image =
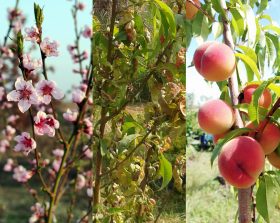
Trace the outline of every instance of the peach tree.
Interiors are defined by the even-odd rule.
[[[216,145],[211,156],[211,165],[217,160],[220,173],[226,181],[235,188],[238,195],[238,218],[240,223],[258,222],[262,219],[270,223],[270,215],[277,201],[276,198],[280,188],[279,173],[276,169],[279,169],[280,132],[279,123],[280,90],[279,83],[279,40],[280,28],[266,11],[270,1],[216,0],[200,2],[193,0],[186,0],[186,15],[190,32],[187,35],[189,39],[196,37],[201,43],[194,53],[192,62],[198,72],[206,81],[217,84],[220,91],[220,98],[208,101],[198,110],[198,122],[201,128],[206,132],[213,135]],[[275,169],[269,168],[270,163]],[[213,41],[207,41],[210,37]]]

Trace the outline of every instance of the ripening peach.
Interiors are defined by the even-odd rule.
[[[235,69],[236,65],[236,61],[235,56],[233,51],[230,47],[223,43],[215,42],[206,42],[196,49],[193,60],[195,66],[197,70],[206,80],[211,81],[222,81],[227,79],[231,76]]]
[[[216,100],[211,100],[207,102],[203,105],[200,108],[198,112],[198,122],[201,128],[206,132],[214,135],[219,134],[221,134],[228,131],[232,126],[234,122],[234,113],[232,108],[225,102],[219,99],[214,99]]]
[[[194,18],[198,11],[198,8],[196,7],[191,3],[187,1],[186,2],[186,18],[190,20],[192,20]],[[201,5],[199,1],[200,0],[193,0],[193,2],[197,4],[200,8]]]
[[[224,132],[224,133],[213,135],[213,142],[215,146],[217,144],[219,140],[224,138],[228,132]]]
[[[275,151],[268,155],[267,156],[269,163],[273,166],[279,169],[280,169],[280,146],[279,148],[275,150]]]
[[[258,87],[260,85],[256,84],[250,84],[246,86],[243,91],[243,99],[240,101],[243,103],[250,103],[252,99],[252,96],[254,92]],[[259,106],[266,108],[269,108],[272,102],[272,97],[270,91],[267,89],[266,88],[259,99]]]
[[[271,153],[276,149],[280,142],[280,130],[278,126],[276,124],[272,123],[268,123],[264,129],[259,139],[256,140],[262,145],[263,150],[266,155]],[[255,129],[258,128],[252,123],[250,123],[245,126],[249,128]]]
[[[223,147],[219,156],[218,161],[218,167],[221,174],[228,183],[238,188],[247,188],[253,185],[262,171],[265,163],[265,156],[261,146],[256,140],[248,136],[239,136],[227,142]]]

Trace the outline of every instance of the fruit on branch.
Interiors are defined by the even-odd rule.
[[[181,65],[185,64],[185,58],[186,50],[185,48],[181,48],[177,54],[176,61],[176,66],[178,69]]]
[[[191,3],[187,0],[186,3],[186,18],[190,20],[192,20],[195,16],[197,13],[199,9],[196,7]],[[201,5],[199,1],[200,0],[193,0],[193,1],[196,5],[200,7]]]
[[[258,84],[250,84],[246,86],[243,91],[243,97],[241,101],[243,103],[250,103],[252,99],[252,96],[254,92],[259,86]],[[266,108],[269,108],[272,102],[272,97],[270,91],[267,89],[266,88],[259,99],[259,106]]]
[[[214,135],[219,134],[221,134],[227,132],[232,126],[234,122],[234,116],[233,109],[225,102],[219,99],[214,99],[216,100],[211,100],[207,102],[203,105],[200,108],[198,112],[198,122],[201,128],[206,132]]]
[[[268,123],[264,129],[259,139],[256,140],[262,145],[263,150],[266,155],[271,153],[276,149],[280,142],[280,130],[278,126],[276,124],[272,123]],[[252,122],[248,124],[245,126],[247,127],[255,130],[257,127]],[[261,122],[260,125],[262,124]]]
[[[205,42],[197,48],[194,54],[193,61],[196,69],[206,80],[211,81],[222,81],[228,79],[233,73],[236,66],[236,61],[234,53],[230,47],[225,44],[217,42]]]
[[[280,169],[280,145],[275,151],[268,155],[267,156],[269,163],[273,166],[279,169]]]
[[[130,41],[135,41],[136,37],[136,31],[134,27],[135,23],[132,19],[131,21],[126,24],[124,28],[127,35],[127,39]]]
[[[228,183],[238,188],[247,188],[253,185],[262,171],[265,163],[265,156],[261,146],[256,140],[248,136],[239,136],[227,142],[223,147],[218,159],[218,167],[221,174]]]

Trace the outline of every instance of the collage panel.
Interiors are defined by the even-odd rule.
[[[240,223],[259,222],[278,222],[280,214],[279,209],[279,183],[280,178],[279,171],[280,132],[279,119],[280,93],[279,76],[279,19],[278,10],[280,6],[279,1],[257,1],[253,0],[243,1],[229,0],[212,1],[186,0],[186,10],[189,41],[187,45],[186,56],[186,123],[187,127],[186,172],[186,218],[189,223],[220,222]]]

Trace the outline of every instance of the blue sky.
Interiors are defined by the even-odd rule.
[[[67,50],[67,45],[74,43],[74,27],[71,12],[71,8],[74,1],[62,0],[38,0],[34,1],[30,0],[20,0],[19,7],[23,11],[27,18],[26,27],[29,27],[35,24],[35,21],[33,11],[33,6],[34,2],[38,4],[42,7],[44,7],[44,13],[45,17],[43,25],[43,36],[48,37],[59,42],[60,45],[59,50],[60,54],[59,57],[53,57],[47,58],[46,64],[54,66],[56,70],[55,74],[50,74],[49,78],[56,81],[61,89],[65,92],[70,89],[73,84],[79,85],[80,77],[78,74],[73,74],[72,69],[79,66],[73,64],[70,56]],[[0,42],[3,43],[4,36],[8,29],[7,14],[7,8],[13,8],[15,4],[16,0],[0,0]],[[91,0],[81,0],[79,1],[85,3],[86,7],[85,11],[80,11],[78,17],[78,24],[81,29],[86,25],[91,25]],[[88,39],[81,38],[81,49],[84,50],[90,51],[90,40]]]
[[[198,74],[194,67],[190,67],[192,68],[187,68],[186,73],[186,89],[187,93],[194,93],[195,97],[195,103],[197,104],[201,104],[206,100],[205,96],[213,98],[218,98],[220,93],[219,92],[218,88],[215,83],[211,85],[206,83],[202,76]],[[269,7],[266,11],[267,15],[268,13],[276,23],[280,24],[280,0],[271,0],[273,1],[269,2]],[[187,52],[186,61],[187,66],[191,64],[192,58],[195,51],[195,50],[198,46],[199,45],[195,39],[193,39],[189,48]],[[209,40],[214,40],[212,39],[210,34],[210,36]],[[203,100],[200,100],[202,96]],[[268,72],[269,74],[269,70],[268,68]]]

